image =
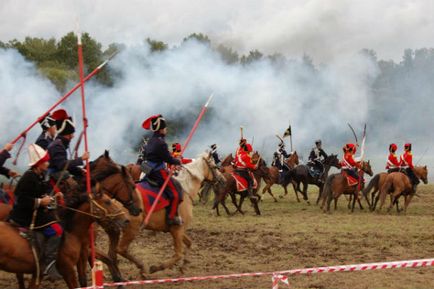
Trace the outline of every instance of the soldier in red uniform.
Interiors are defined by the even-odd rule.
[[[409,178],[413,186],[413,190],[415,191],[416,190],[416,186],[418,185],[420,181],[419,180],[416,176],[413,171],[414,167],[412,159],[413,158],[411,150],[412,150],[412,146],[411,143],[406,143],[404,146],[404,153],[401,155],[400,160],[400,167],[402,171],[404,171]]]
[[[349,143],[351,144],[346,144],[343,148],[344,154],[343,158],[341,162],[341,170],[345,172],[352,177],[356,179],[359,179],[358,172],[357,172],[360,167],[360,163],[354,160],[354,156],[356,152],[356,145]]]
[[[248,185],[247,191],[249,198],[254,199],[257,197],[253,193],[252,186],[253,188],[253,180],[250,174],[250,170],[256,170],[258,165],[253,163],[251,158],[251,154],[253,150],[251,145],[247,143],[245,139],[240,140],[240,147],[237,149],[234,161],[235,165],[235,169],[236,173],[242,177],[247,181]]]
[[[185,158],[181,155],[182,149],[181,144],[179,143],[173,143],[172,146],[172,155],[174,158],[178,158],[180,159],[182,164],[187,164],[192,162],[192,159],[186,158]]]
[[[400,162],[398,156],[396,155],[397,145],[393,143],[389,145],[389,154],[387,162],[386,167],[388,173],[397,172],[399,171],[400,166]]]

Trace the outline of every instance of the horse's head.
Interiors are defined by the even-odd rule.
[[[324,164],[327,165],[335,167],[339,169],[341,166],[340,162],[337,156],[337,154],[331,154],[325,159]]]
[[[361,163],[361,167],[362,171],[363,171],[370,176],[373,176],[373,173],[369,159],[368,161],[362,161]]]
[[[258,151],[255,151],[253,155],[252,156],[252,162],[256,164],[257,164],[257,168],[256,172],[258,172],[261,177],[265,177],[268,176],[269,171],[265,161],[261,156]]]
[[[222,167],[229,166],[231,165],[234,160],[234,158],[232,154],[229,154],[229,155],[225,157],[221,164]]]
[[[422,180],[424,184],[427,184],[428,182],[428,170],[427,166],[417,166],[413,168],[416,176],[421,180]]]
[[[130,221],[128,217],[124,212],[122,208],[122,204],[115,199],[110,197],[103,192],[101,184],[97,183],[93,190],[93,191],[89,198],[90,208],[90,213],[99,223],[105,227],[109,227],[115,225],[122,228],[128,225]]]
[[[288,167],[293,168],[299,164],[299,157],[296,151],[292,151],[290,155],[288,159],[287,158],[287,163]]]
[[[126,209],[134,216],[138,216],[142,211],[140,207],[135,204],[140,201],[135,198],[135,183],[125,167],[117,164],[111,159],[107,151],[91,164],[91,178],[100,183],[103,191],[123,204]]]
[[[215,163],[214,159],[211,152],[207,153],[205,153],[201,155],[200,159],[202,159],[205,165],[203,167],[205,172],[204,177],[205,175],[205,180],[211,182],[216,182],[220,184],[225,184],[226,180],[223,175],[220,171],[218,167]]]

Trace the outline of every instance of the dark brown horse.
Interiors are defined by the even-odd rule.
[[[226,205],[225,201],[228,195],[231,197],[232,202],[236,208],[236,210],[242,214],[245,214],[242,210],[242,205],[245,199],[248,195],[248,191],[238,192],[236,182],[231,172],[224,172],[223,174],[226,180],[225,186],[214,187],[216,195],[214,202],[213,207],[216,211],[218,216],[220,215],[218,206],[221,204],[225,210],[228,215],[232,215]],[[266,177],[268,174],[268,168],[264,160],[260,156],[258,152],[255,152],[252,157],[252,163],[258,163],[258,168],[252,172],[254,176],[258,185],[256,189],[253,194],[257,195],[257,191],[258,191],[261,185],[261,179]],[[250,200],[257,215],[261,214],[259,208],[257,199],[252,199]],[[237,203],[236,194],[240,194],[240,199],[239,203]]]
[[[264,177],[264,181],[266,184],[263,189],[262,192],[264,194],[267,192],[271,195],[275,202],[277,202],[277,200],[273,194],[272,193],[271,188],[274,184],[278,184],[282,186],[285,192],[286,193],[282,196],[279,197],[283,198],[282,197],[287,195],[288,194],[287,187],[289,183],[290,182],[285,182],[281,184],[279,183],[280,173],[278,168],[274,166],[271,166],[268,171],[268,176]],[[288,159],[286,159],[285,163],[290,170],[297,166],[299,163],[299,159],[298,155],[296,151],[294,151],[290,156]],[[298,202],[300,202],[297,192],[295,190],[296,197]]]
[[[310,174],[308,165],[299,165],[289,172],[290,178],[293,184],[295,193],[299,202],[298,193],[296,192],[300,192],[307,203],[310,204],[307,193],[309,184],[316,185],[319,189],[318,197],[316,203],[318,205],[323,188],[326,179],[327,179],[329,171],[331,167],[340,168],[340,164],[339,160],[335,154],[330,154],[324,161],[324,169],[323,173],[320,178],[315,178]],[[303,184],[303,190],[301,190],[301,184]]]
[[[375,202],[373,206],[374,211],[378,201],[380,198],[380,205],[379,210],[381,211],[386,199],[387,194],[391,194],[391,203],[388,209],[388,212],[397,201],[402,194],[405,199],[404,207],[403,209],[405,214],[408,206],[416,192],[413,189],[412,184],[408,176],[401,172],[395,172],[387,175],[383,185],[381,186],[380,195],[376,197]],[[428,171],[427,166],[416,166],[413,170],[417,178],[421,180],[426,184],[428,183]]]
[[[87,254],[82,254],[89,251],[89,229],[91,224],[96,220],[104,220],[108,219],[113,223],[124,226],[128,220],[125,215],[121,210],[121,205],[116,201],[114,201],[100,191],[97,184],[96,191],[90,197],[83,193],[75,199],[75,202],[71,202],[64,208],[69,211],[65,217],[64,238],[59,250],[57,262],[57,269],[64,279],[69,288],[78,288],[78,284],[76,275],[75,266],[85,271],[87,259]],[[30,288],[38,288],[36,277],[36,265],[29,242],[20,235],[18,229],[5,222],[0,222],[0,269],[9,272],[19,274],[33,274]],[[23,282],[20,287],[24,285]]]
[[[326,180],[321,197],[322,195],[323,201],[321,207],[325,212],[330,212],[330,204],[333,199],[334,201],[336,211],[337,207],[337,201],[339,197],[343,194],[349,195],[353,195],[353,201],[351,210],[353,213],[354,209],[356,200],[357,200],[361,209],[362,207],[359,197],[359,191],[362,187],[363,183],[358,185],[349,186],[346,177],[342,173],[339,173],[328,176]],[[369,161],[361,161],[361,168],[358,172],[360,182],[363,178],[363,174],[365,173],[371,176],[373,175],[372,169]],[[324,205],[327,201],[327,206]]]

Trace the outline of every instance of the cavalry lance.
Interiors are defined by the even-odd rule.
[[[210,103],[213,97],[212,93],[203,107],[199,115],[194,124],[192,129],[189,134],[182,148],[181,155],[183,155],[195,132],[203,116],[207,110]],[[174,170],[170,170],[169,174],[162,186],[153,204],[146,217],[144,222],[145,226],[148,225],[150,218],[151,217],[154,210],[161,196],[168,184],[173,174]],[[242,133],[242,128],[241,131]]]
[[[42,120],[53,110],[59,105],[62,103],[79,88],[82,86],[81,82],[77,84],[69,91],[69,92],[64,95],[54,104],[40,117],[38,118],[32,123],[14,139],[13,139],[11,143],[14,144],[21,138],[26,136],[27,132],[29,131],[37,124]],[[83,79],[83,83],[89,80],[101,71],[102,69],[118,52],[115,52],[112,54],[102,63]]]

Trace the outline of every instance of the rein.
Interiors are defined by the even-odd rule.
[[[99,220],[101,219],[108,218],[114,218],[123,214],[125,213],[121,211],[117,213],[109,214],[107,210],[99,204],[92,198],[90,200],[91,213],[90,213],[80,210],[70,207],[63,205],[59,205],[59,206],[64,208],[81,214],[86,215]],[[104,212],[104,215],[103,216],[99,216],[93,213],[93,205],[97,207],[99,209]]]

